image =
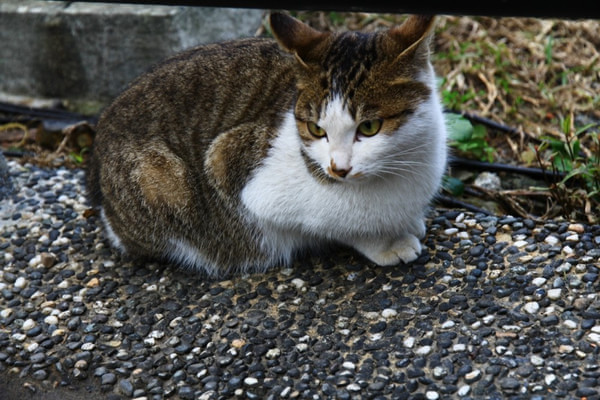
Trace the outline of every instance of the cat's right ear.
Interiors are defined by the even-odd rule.
[[[296,19],[283,13],[271,13],[269,18],[272,32],[279,45],[286,51],[295,55],[299,62],[303,65],[318,61],[322,52],[322,47],[330,34],[316,30]]]

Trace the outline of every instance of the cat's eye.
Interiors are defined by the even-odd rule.
[[[373,136],[377,134],[381,128],[382,124],[382,119],[373,119],[371,120],[367,120],[360,123],[357,130],[360,135],[367,136]]]
[[[313,122],[307,122],[306,125],[309,132],[314,136],[318,138],[322,138],[326,136],[326,131],[318,125]]]

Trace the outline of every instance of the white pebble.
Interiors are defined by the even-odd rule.
[[[12,316],[13,310],[10,308],[6,308],[1,310],[0,311],[0,317],[3,318],[8,318],[11,314]]]
[[[592,332],[593,333],[589,333],[587,336],[590,340],[596,343],[599,343],[600,345],[600,334]]]
[[[295,346],[298,351],[302,352],[307,350],[308,348],[308,344],[304,343],[299,343]]]
[[[428,400],[435,400],[439,399],[439,394],[437,392],[433,391],[427,391],[425,395]]]
[[[244,380],[244,384],[248,386],[253,386],[257,384],[258,382],[258,380],[256,378],[252,377],[246,377]]]
[[[531,283],[536,286],[541,286],[545,284],[547,280],[546,278],[540,277],[536,277],[538,278],[534,278]]]
[[[349,361],[345,361],[342,365],[343,368],[350,370],[355,370],[356,368],[355,364],[353,362]]]
[[[25,288],[25,287],[27,284],[27,282],[25,278],[23,277],[19,277],[15,280],[14,285],[14,287],[21,289]]]
[[[544,239],[544,243],[545,242],[550,245],[553,246],[559,243],[559,239],[555,236],[551,235],[549,235]]]
[[[453,345],[452,350],[455,352],[462,352],[466,350],[466,345],[461,343],[458,343]]]
[[[391,308],[387,308],[383,310],[381,314],[382,316],[383,317],[387,319],[393,317],[397,315],[397,311]]]
[[[183,318],[179,316],[177,317],[176,317],[169,323],[169,327],[173,328],[177,327],[177,326]]]
[[[559,274],[563,274],[567,273],[571,270],[572,266],[569,262],[565,262],[556,268],[556,272]]]
[[[39,255],[36,255],[28,261],[29,266],[34,267],[41,263],[41,255],[37,254]]]
[[[358,392],[362,390],[361,386],[356,383],[352,383],[346,386],[347,391],[348,390],[354,392]]]
[[[21,333],[15,333],[10,337],[15,340],[21,342],[25,340],[26,339],[26,335]]]
[[[414,337],[410,336],[405,339],[404,339],[403,343],[404,347],[408,348],[412,348],[414,345],[416,340]]]
[[[469,233],[465,231],[462,231],[457,233],[457,237],[461,239],[469,239]]]
[[[570,235],[565,238],[568,241],[572,241],[577,242],[579,241],[579,237],[577,233]]]
[[[160,330],[154,330],[150,332],[148,336],[154,339],[161,339],[165,335],[164,331]]]
[[[458,231],[458,229],[456,228],[449,228],[445,230],[444,231],[443,233],[448,236],[451,236],[457,233]]]
[[[281,354],[281,350],[278,348],[272,348],[267,351],[266,356],[267,359],[273,359],[277,357]]]
[[[423,345],[425,346],[422,346],[417,349],[416,348],[415,354],[420,355],[427,355],[431,353],[432,349],[432,347],[428,345]]]
[[[562,293],[562,289],[560,288],[552,288],[554,289],[549,289],[547,292],[547,297],[552,300],[555,300],[560,299]]]
[[[44,318],[44,322],[49,325],[54,325],[58,324],[58,318],[54,315],[50,315]]]
[[[528,245],[528,242],[524,240],[522,240],[514,242],[514,246],[516,246],[518,248],[522,248]]]
[[[474,369],[474,370],[465,374],[465,379],[472,380],[476,379],[481,376],[481,371],[478,369]]]
[[[525,312],[526,312],[529,314],[536,314],[539,310],[540,306],[539,306],[538,302],[533,301],[525,304],[523,308]]]
[[[533,355],[530,357],[530,361],[533,365],[538,366],[540,366],[544,365],[544,359],[541,357],[537,355]]]
[[[467,385],[464,385],[459,388],[457,394],[459,395],[457,396],[463,397],[468,395],[471,389],[471,387]]]
[[[572,320],[566,319],[563,323],[564,326],[570,329],[577,329],[577,325],[578,326],[576,322]]]
[[[553,374],[549,374],[545,376],[544,380],[547,386],[551,385],[557,378],[556,375]]]
[[[441,326],[442,329],[449,329],[454,327],[455,325],[454,321],[450,320],[446,320]]]
[[[298,289],[302,289],[306,285],[305,281],[299,278],[295,278],[290,282]]]
[[[561,249],[561,253],[565,255],[570,255],[574,254],[574,250],[569,246],[567,246],[569,245],[565,246]]]
[[[38,343],[34,342],[31,343],[25,346],[26,350],[29,352],[33,352],[38,349],[39,345]]]
[[[560,352],[558,353],[563,353],[563,354],[567,353],[567,354],[572,352],[574,351],[574,347],[570,345],[560,345],[558,351]]]
[[[87,342],[87,343],[82,344],[81,349],[82,350],[86,351],[90,351],[94,349],[96,344]]]
[[[36,325],[35,321],[31,319],[26,319],[28,320],[25,320],[22,326],[23,331],[27,331],[31,329],[36,326]]]

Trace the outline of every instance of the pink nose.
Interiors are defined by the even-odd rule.
[[[336,176],[342,178],[346,177],[348,174],[352,169],[352,167],[346,168],[348,169],[342,168],[338,168],[333,160],[332,160],[330,164],[329,171],[331,175]]]

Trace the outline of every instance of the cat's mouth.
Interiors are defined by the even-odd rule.
[[[308,171],[314,178],[323,183],[339,183],[359,181],[366,176],[362,171],[351,168],[345,169],[336,168],[335,163],[331,163],[326,167],[321,165],[316,161],[312,159],[304,149],[302,149],[301,154]]]

